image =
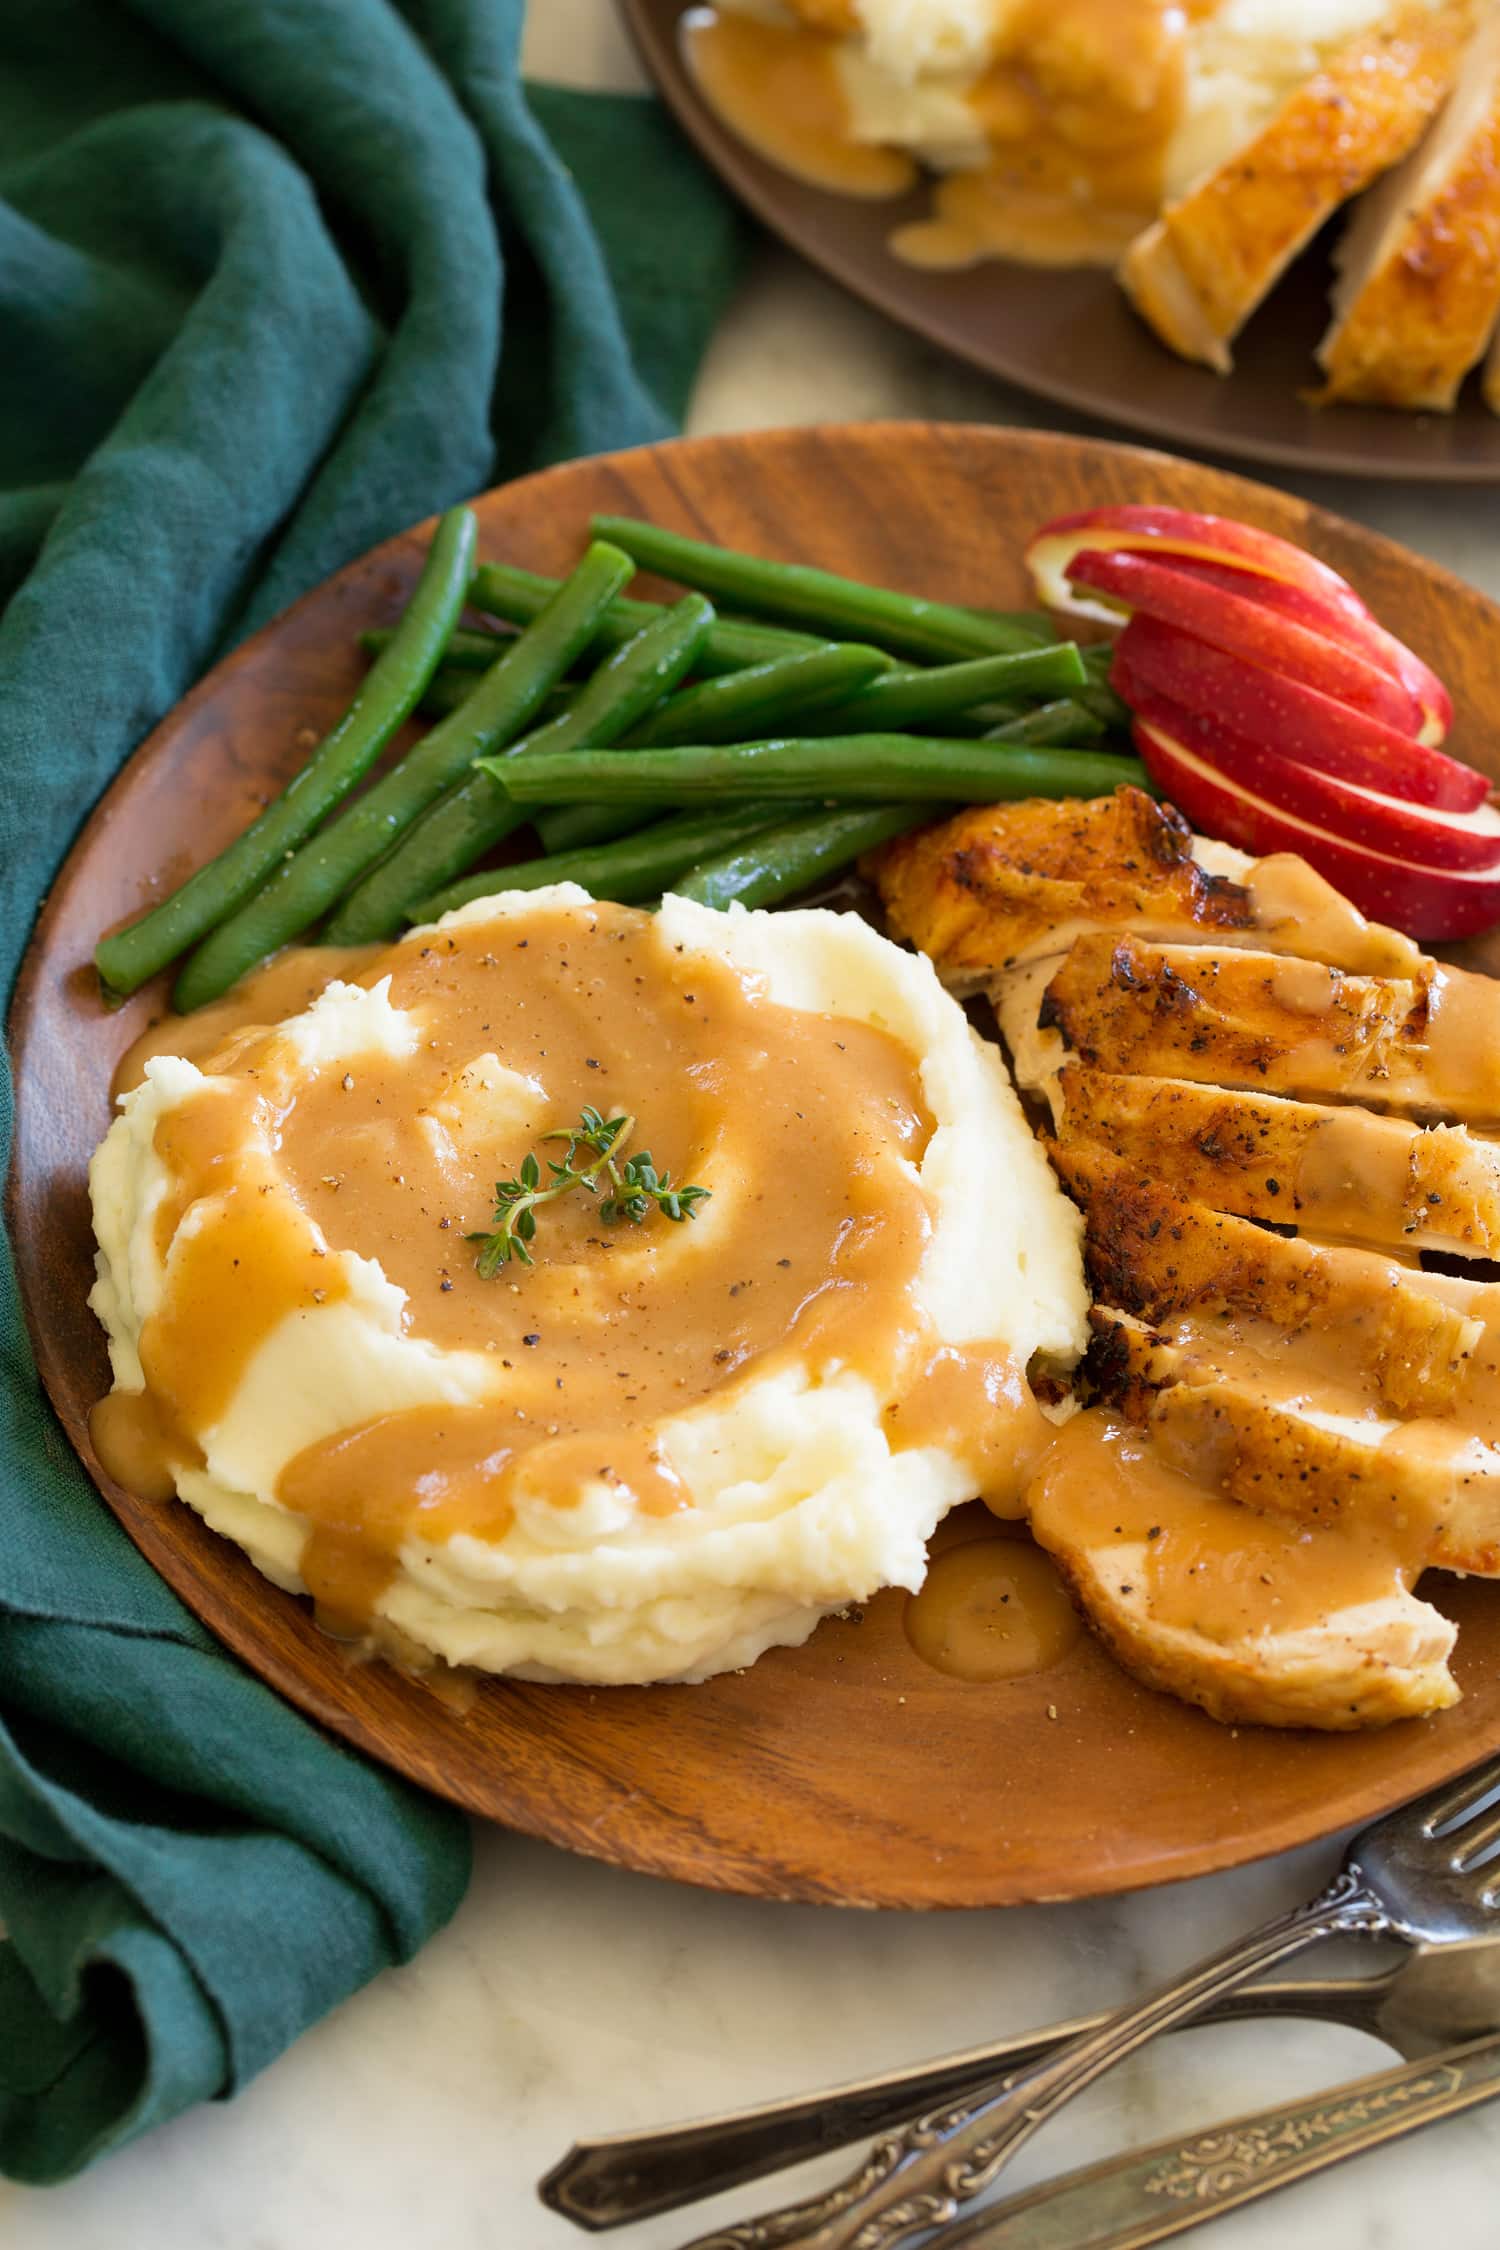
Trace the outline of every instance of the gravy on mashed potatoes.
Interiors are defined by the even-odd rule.
[[[179,1494],[280,1584],[311,1594],[331,1630],[405,1653],[538,1677],[613,1682],[701,1678],[806,1638],[822,1615],[890,1584],[920,1585],[929,1535],[946,1510],[977,1493],[1012,1511],[1050,1433],[1025,1379],[1033,1354],[1070,1363],[1086,1336],[1078,1221],[1026,1125],[998,1050],[980,1040],[930,968],[849,915],[716,913],[670,897],[656,914],[598,903],[568,886],[487,899],[376,954],[284,956],[220,1008],[160,1027],[90,1171],[100,1269],[92,1301],[109,1334],[115,1389],[96,1413],[96,1445],[123,1482]],[[548,1205],[533,1246],[537,1264],[482,1278],[468,1235],[491,1226],[495,1184],[586,1105],[636,1118],[632,1147],[711,1192],[691,1224],[606,1225],[583,1193]]]
[[[687,10],[681,33],[685,66],[711,109],[758,154],[811,184],[860,197],[898,196],[915,184],[918,160],[934,171],[930,211],[895,227],[887,245],[898,259],[925,268],[958,268],[995,256],[1046,266],[1112,265],[1164,204],[1249,141],[1340,41],[1392,14],[1392,0],[717,0]]]

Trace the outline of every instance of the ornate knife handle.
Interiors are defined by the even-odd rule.
[[[947,2105],[878,2143],[860,2169],[825,2194],[700,2237],[686,2250],[893,2250],[908,2237],[942,2225],[973,2197],[983,2192],[1025,2142],[1073,2096],[1156,2035],[1198,2014],[1204,2007],[1280,1961],[1329,1936],[1392,1934],[1384,1908],[1352,1872],[1345,1871],[1316,1900],[1266,1924],[1145,2001],[1126,2006],[1031,2070],[997,2081],[988,2096]]]
[[[1353,2157],[1500,2096],[1500,2034],[1489,2035],[1285,2106],[1245,2115],[1185,2141],[1168,2140],[1117,2155],[974,2215],[937,2237],[929,2250],[1143,2250]]]

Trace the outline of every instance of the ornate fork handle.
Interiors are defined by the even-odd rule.
[[[948,2222],[963,2204],[984,2191],[1023,2144],[1074,2095],[1159,2033],[1189,2019],[1263,1970],[1330,1936],[1392,1934],[1385,1909],[1352,1871],[1345,1870],[1316,1900],[1264,1925],[1146,2000],[1122,2009],[1033,2069],[999,2080],[989,2094],[940,2108],[877,2144],[862,2167],[827,2193],[698,2238],[686,2250],[891,2250],[911,2236]]]
[[[1500,2035],[1491,2034],[1285,2106],[1241,2116],[1186,2140],[1167,2140],[1115,2156],[974,2213],[932,2240],[927,2250],[1113,2250],[1142,2250],[1338,2164],[1500,2096]]]

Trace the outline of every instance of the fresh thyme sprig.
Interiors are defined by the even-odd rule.
[[[599,1215],[604,1224],[642,1223],[654,1208],[676,1223],[693,1217],[712,1191],[697,1185],[674,1185],[669,1172],[658,1173],[648,1150],[624,1156],[636,1120],[624,1112],[607,1119],[596,1108],[584,1107],[577,1126],[552,1129],[542,1139],[567,1143],[560,1159],[546,1159],[550,1182],[543,1186],[541,1165],[535,1153],[527,1153],[515,1177],[495,1183],[494,1231],[470,1233],[466,1239],[481,1245],[476,1262],[481,1278],[491,1278],[513,1260],[529,1266],[535,1262],[529,1247],[535,1236],[537,1209],[578,1188],[596,1197],[607,1180],[610,1190],[600,1204]]]

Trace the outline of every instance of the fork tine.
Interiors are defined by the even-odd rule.
[[[1407,1809],[1406,1817],[1416,1814],[1423,1833],[1429,1837],[1442,1837],[1452,1833],[1486,1810],[1500,1794],[1500,1758],[1463,1776],[1456,1782],[1434,1791]]]
[[[1467,1874],[1486,1861],[1500,1843],[1500,1803],[1490,1809],[1487,1817],[1472,1819],[1452,1833],[1462,1848],[1454,1853],[1451,1864],[1456,1872]]]

